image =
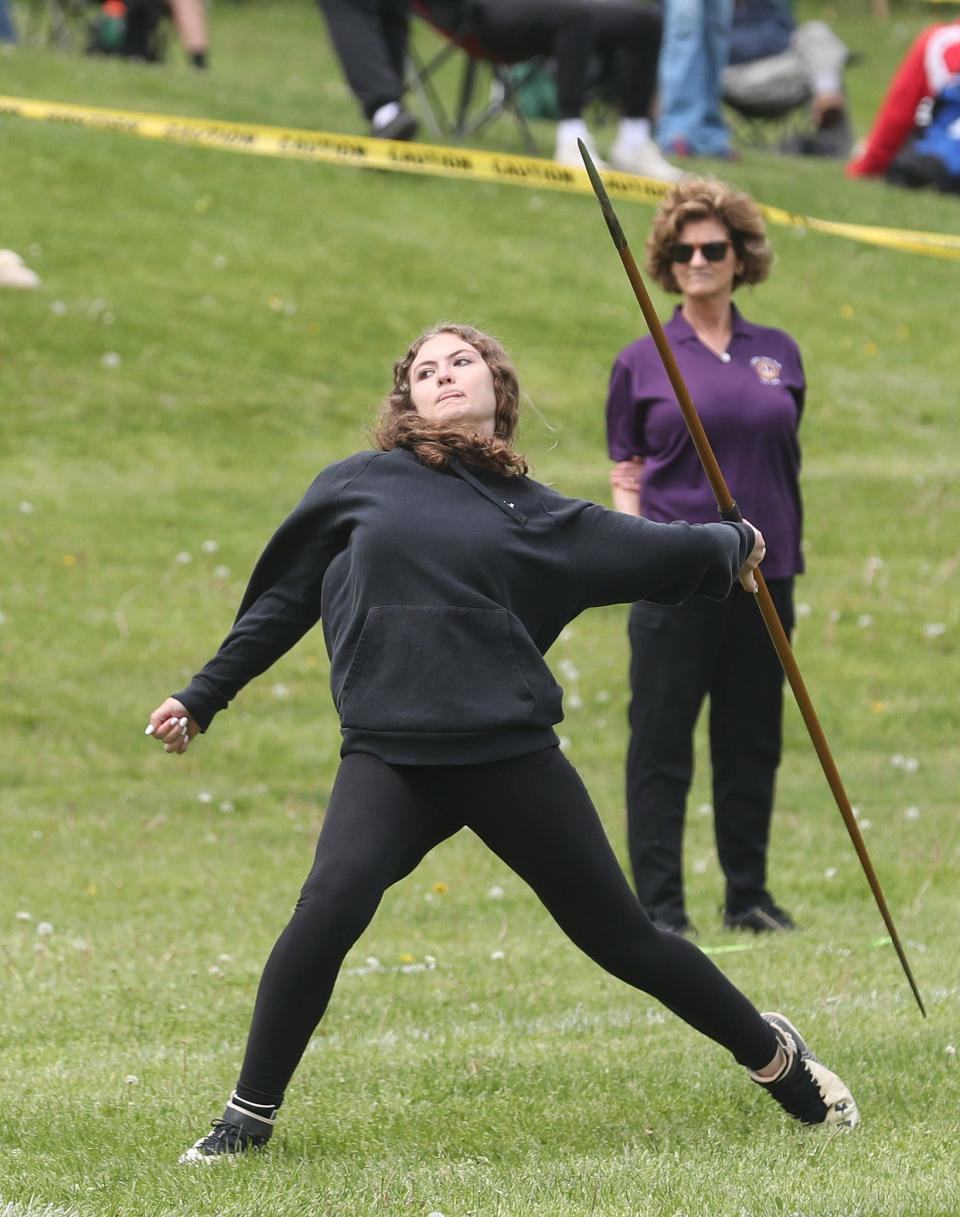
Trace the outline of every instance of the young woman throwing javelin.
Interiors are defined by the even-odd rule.
[[[694,594],[722,599],[738,579],[750,591],[765,542],[751,524],[655,524],[566,496],[527,477],[527,462],[514,446],[520,385],[500,343],[470,326],[443,323],[420,336],[395,366],[393,389],[383,405],[372,450],[325,468],[272,539],[254,569],[233,628],[214,657],[183,691],[160,703],[146,728],[171,754],[183,754],[238,691],[322,620],[343,739],[340,764],[311,869],[295,909],[265,965],[237,1087],[212,1131],[184,1153],[181,1162],[214,1163],[266,1145],[291,1077],[328,1003],[342,961],[371,919],[386,888],[411,872],[431,848],[467,826],[530,885],[571,941],[610,973],[655,997],[692,1026],[725,1047],[792,1116],[806,1123],[853,1128],[858,1112],[847,1086],[812,1054],[795,1028],[782,1014],[761,1014],[690,941],[654,927],[628,885],[588,794],[556,740],[562,695],[542,657],[567,623],[589,606],[637,601],[678,602]]]

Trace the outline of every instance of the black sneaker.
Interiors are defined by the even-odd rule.
[[[747,930],[757,933],[776,932],[795,929],[796,925],[789,913],[771,900],[737,912],[725,910],[723,921],[724,929]]]
[[[859,1122],[858,1108],[846,1084],[812,1053],[795,1027],[786,1017],[778,1013],[765,1013],[761,1016],[773,1027],[788,1061],[779,1077],[772,1081],[763,1080],[750,1070],[751,1079],[764,1087],[789,1115],[807,1125],[827,1125],[839,1130],[851,1131]]]
[[[271,1137],[276,1118],[277,1108],[264,1108],[269,1115],[257,1115],[229,1101],[222,1118],[212,1123],[212,1132],[199,1140],[178,1158],[179,1164],[210,1164],[226,1161],[234,1161],[239,1154],[263,1148]]]

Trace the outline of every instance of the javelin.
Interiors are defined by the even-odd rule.
[[[754,572],[758,588],[756,596],[758,606],[790,685],[825,775],[922,1016],[926,1017],[926,1011],[858,824],[824,733],[805,685],[795,657],[760,569]],[[742,516],[728,488],[693,402],[690,396],[618,219],[591,157],[583,142],[578,140],[580,151],[610,233],[672,386],[694,445],[715,497],[721,519],[741,522]]]

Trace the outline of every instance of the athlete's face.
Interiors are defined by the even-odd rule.
[[[454,423],[469,428],[482,435],[492,435],[495,429],[496,397],[492,373],[479,351],[457,334],[444,332],[424,342],[418,351],[410,370],[410,394],[416,413],[429,421]]]

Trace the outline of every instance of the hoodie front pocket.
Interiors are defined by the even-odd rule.
[[[475,732],[528,723],[535,710],[541,690],[530,685],[518,657],[510,615],[505,609],[474,609],[457,607],[392,605],[369,609],[354,656],[337,701],[343,727],[372,731]],[[546,694],[557,689],[539,653],[524,632],[528,649],[534,653],[536,665],[524,656],[535,685]]]

